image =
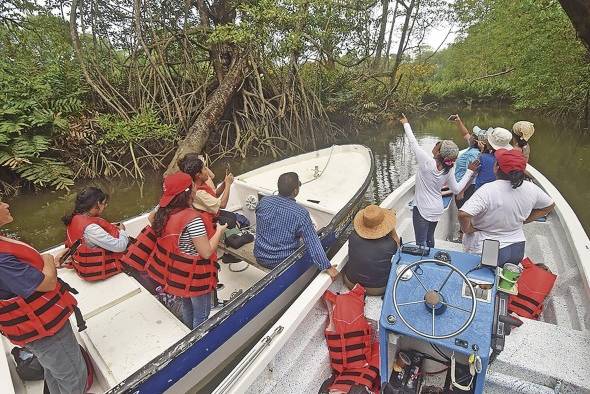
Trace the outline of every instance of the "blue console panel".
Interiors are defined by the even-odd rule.
[[[397,274],[398,265],[408,265],[420,260],[431,259],[442,249],[431,248],[429,254],[422,257],[399,252],[392,258],[392,267],[384,299],[379,325],[381,342],[382,372],[387,371],[387,332],[435,344],[452,352],[468,356],[473,353],[475,344],[483,363],[483,375],[486,371],[490,352],[496,290],[495,281],[495,272],[488,268],[475,268],[479,265],[481,257],[477,255],[445,250],[451,258],[450,263],[457,268],[474,283],[487,283],[493,285],[488,289],[476,288],[476,312],[472,322],[464,331],[455,336],[444,339],[432,339],[421,336],[410,329],[402,320],[393,305],[393,287]],[[443,312],[435,316],[435,335],[440,336],[455,332],[467,321],[472,302],[471,297],[464,296],[463,280],[459,274],[454,273],[448,277],[446,283],[440,292],[446,303],[458,308],[446,307]],[[424,288],[438,290],[451,270],[447,267],[430,263],[416,267],[411,278],[405,281],[399,281],[397,289],[397,304],[409,303],[423,300],[426,292]],[[407,322],[420,331],[432,334],[432,310],[427,308],[424,302],[404,305],[398,307]],[[482,392],[484,379],[477,379],[476,392]],[[387,377],[382,375],[382,381],[387,381]]]

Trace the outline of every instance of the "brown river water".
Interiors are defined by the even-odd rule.
[[[539,114],[516,112],[503,108],[485,108],[461,111],[461,116],[469,129],[475,124],[481,127],[498,126],[509,128],[517,120],[529,120],[535,124],[535,133],[530,142],[531,148],[530,162],[552,181],[576,212],[587,232],[590,228],[590,135],[568,121],[554,121]],[[59,218],[72,209],[76,191],[88,185],[98,186],[110,194],[111,198],[104,216],[112,221],[120,221],[151,209],[157,203],[161,190],[161,172],[147,173],[143,182],[126,179],[105,179],[79,182],[70,192],[52,192],[26,193],[8,200],[15,221],[5,228],[41,250],[64,241],[65,228]],[[375,156],[376,169],[371,186],[366,195],[367,201],[379,202],[414,172],[413,159],[399,123],[365,129],[357,135],[340,139],[335,143],[361,143],[371,148]],[[418,139],[426,145],[432,145],[438,138],[453,139],[462,147],[466,147],[454,125],[446,120],[450,111],[434,111],[422,116],[407,114]],[[221,180],[226,163],[230,163],[233,174],[242,173],[273,161],[273,157],[258,157],[254,158],[222,160],[211,167]]]

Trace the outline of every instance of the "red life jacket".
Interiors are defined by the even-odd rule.
[[[0,332],[17,346],[23,346],[35,340],[54,335],[67,323],[77,304],[76,299],[59,280],[54,290],[43,292],[37,291],[27,298],[16,296],[6,300],[0,300]],[[24,244],[0,240],[0,249],[2,253],[10,254],[14,256],[21,262],[29,265],[42,272],[44,264],[43,259],[39,253],[31,247]]]
[[[365,288],[358,284],[351,291],[337,295],[329,291],[325,292],[323,298],[327,302],[330,320],[325,330],[325,334],[329,350],[332,369],[341,372],[347,369],[366,367],[371,357],[371,349],[372,337],[371,328],[364,315],[364,306]]]
[[[120,261],[122,265],[127,265],[139,271],[145,271],[145,266],[150,256],[155,248],[157,236],[150,225],[148,225],[141,230],[134,243],[130,244],[127,250],[123,256],[121,256]]]
[[[207,294],[214,290],[217,284],[217,257],[214,252],[208,259],[204,259],[197,255],[191,255],[181,251],[178,245],[180,236],[183,230],[189,222],[198,217],[203,220],[207,234],[209,239],[214,233],[213,223],[207,216],[192,208],[187,208],[170,215],[161,235],[156,242],[156,248],[149,258],[146,267],[147,274],[155,281],[164,287],[166,293],[186,298]]]
[[[71,222],[67,227],[65,246],[69,247],[78,240],[81,240],[81,244],[72,256],[73,267],[80,277],[87,281],[96,281],[105,279],[121,272],[121,266],[119,260],[123,254],[106,250],[100,247],[88,247],[85,242],[83,236],[85,228],[91,224],[97,224],[112,236],[118,238],[119,234],[119,229],[114,225],[99,217],[91,217],[86,215],[78,214],[73,217]]]
[[[533,263],[529,258],[525,258],[521,263],[524,269],[520,277],[517,281],[518,290],[518,294],[509,296],[508,312],[513,312],[520,316],[532,319],[538,319],[543,310],[545,299],[551,291],[554,285],[557,276],[554,274]]]
[[[348,393],[354,385],[363,385],[369,390],[374,393],[379,393],[380,384],[379,373],[379,345],[378,341],[374,341],[371,347],[371,352],[372,354],[368,366],[361,368],[357,368],[347,369],[337,375],[332,383],[329,387],[329,392],[337,392]]]
[[[204,183],[195,188],[195,191],[201,190],[206,192],[212,196],[216,198],[217,198],[216,192],[208,185],[208,184]],[[219,215],[219,210],[215,213],[213,213],[199,209],[198,211],[202,213],[202,216],[207,216],[210,222],[214,222],[215,220]]]

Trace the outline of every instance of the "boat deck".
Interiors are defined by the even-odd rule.
[[[524,319],[525,323],[507,336],[505,349],[491,365],[486,378],[485,393],[499,394],[508,392],[523,393],[590,393],[590,375],[586,372],[590,362],[590,356],[587,351],[590,347],[590,300],[585,290],[584,277],[571,247],[571,242],[557,212],[552,212],[545,221],[530,223],[525,226],[526,244],[526,256],[537,263],[545,263],[558,277],[554,288],[546,302],[546,307],[539,321]],[[267,367],[253,382],[246,392],[251,393],[286,393],[317,392],[320,386],[331,374],[328,352],[324,336],[324,330],[328,317],[327,309],[322,301],[317,301],[295,330],[296,334],[289,337]],[[382,203],[384,207],[396,209],[398,218],[397,231],[405,243],[414,239],[411,215],[408,202],[412,197],[412,190],[408,186],[406,194]],[[457,238],[456,206],[452,203],[439,223],[435,236],[437,248],[462,251],[462,244],[450,240]],[[377,328],[382,306],[381,297],[366,297],[365,313],[370,322]],[[332,291],[348,291],[340,279],[330,285]],[[303,304],[293,306],[293,312],[304,308]],[[277,324],[289,324],[281,319]]]

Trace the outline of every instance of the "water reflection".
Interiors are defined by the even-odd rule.
[[[529,120],[535,124],[535,134],[531,140],[531,163],[555,184],[577,213],[586,230],[590,230],[590,208],[585,203],[590,200],[590,137],[571,124],[553,121],[540,115],[490,107],[460,113],[469,129],[475,124],[481,127],[498,126],[509,128],[516,120]],[[125,179],[93,181],[78,184],[71,193],[49,192],[22,195],[9,201],[15,221],[7,228],[38,248],[46,248],[64,240],[65,228],[59,219],[72,208],[76,192],[87,184],[98,185],[111,195],[111,201],[105,213],[107,219],[118,221],[148,210],[156,204],[161,192],[161,172],[146,173],[145,182],[136,182]],[[404,137],[401,125],[396,122],[367,130],[337,143],[361,143],[371,148],[375,156],[376,170],[370,187],[365,197],[368,202],[380,202],[399,185],[415,172],[415,160]],[[454,125],[446,120],[450,111],[438,111],[421,117],[408,115],[419,142],[428,150],[440,138],[454,139],[460,147],[465,147],[465,143],[461,138]],[[272,156],[242,159],[222,160],[212,165],[220,181],[228,162],[234,174],[239,174],[273,161]]]

